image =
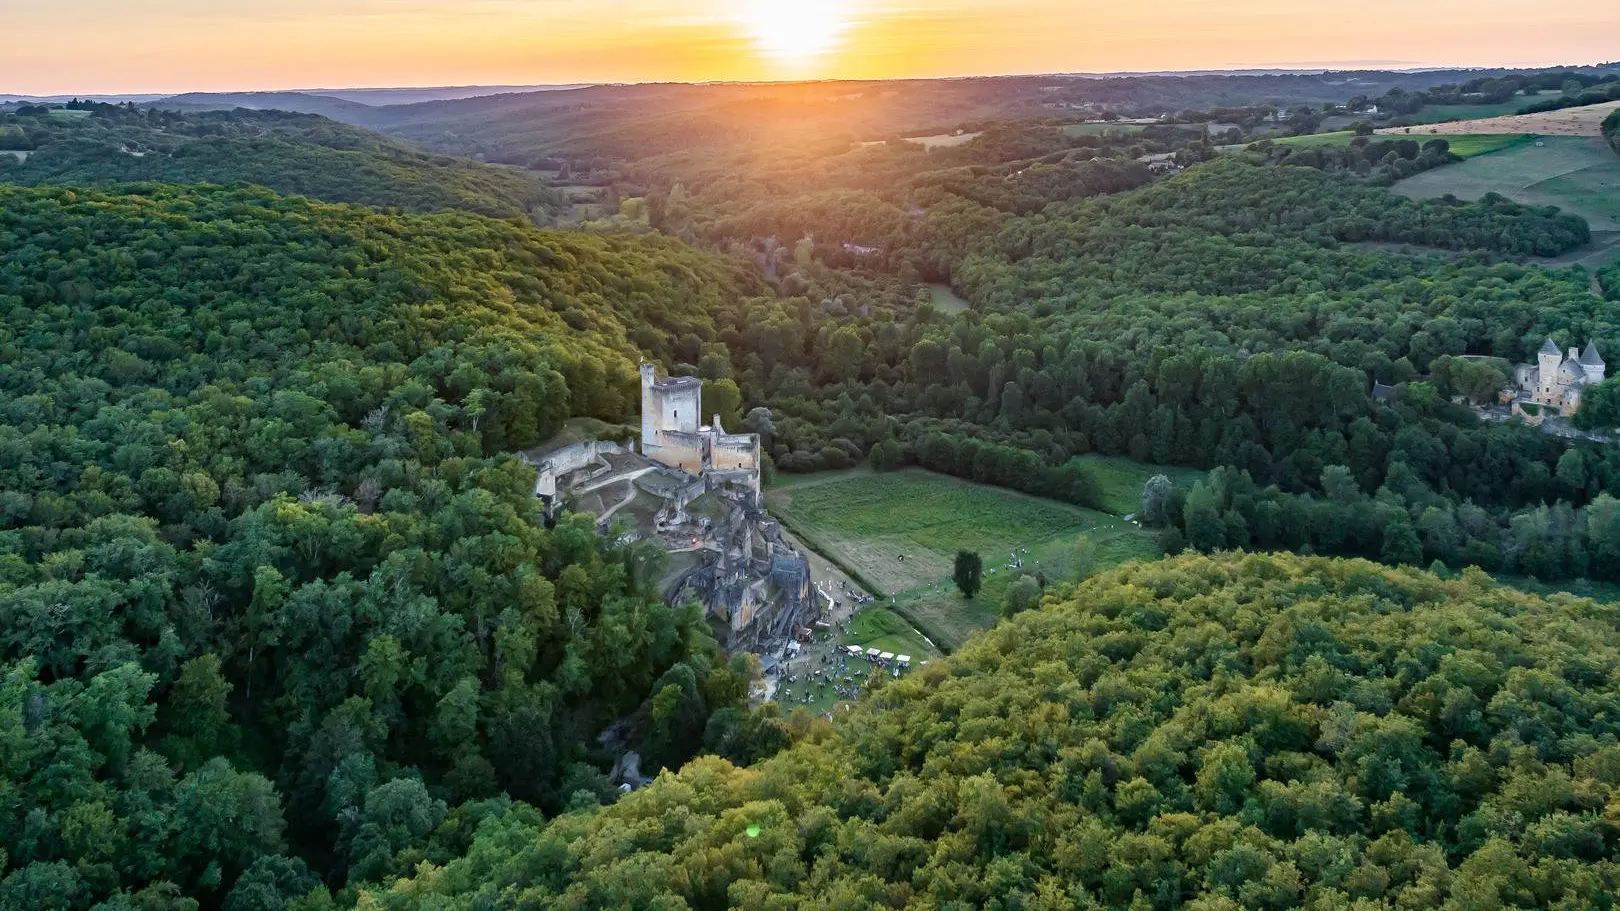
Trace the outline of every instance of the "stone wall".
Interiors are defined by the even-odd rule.
[[[573,472],[586,468],[608,454],[626,454],[633,451],[631,444],[623,444],[610,441],[587,441],[549,452],[538,458],[531,458],[525,454],[520,457],[527,464],[535,466],[539,470],[535,491],[536,496],[548,499],[555,498],[559,479]]]

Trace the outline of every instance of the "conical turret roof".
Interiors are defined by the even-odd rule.
[[[1583,366],[1604,366],[1605,363],[1600,356],[1595,346],[1595,342],[1589,341],[1588,345],[1580,356],[1579,361]]]
[[[1544,344],[1540,352],[1542,354],[1560,355],[1562,352],[1556,343],[1549,337]]]

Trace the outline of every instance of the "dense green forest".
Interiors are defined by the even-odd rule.
[[[0,643],[4,751],[0,909],[189,908],[177,893],[233,909],[278,907],[277,891],[396,872],[398,828],[474,827],[488,800],[515,798],[556,812],[584,790],[611,795],[594,744],[607,725],[665,694],[626,731],[654,765],[684,760],[718,711],[740,738],[781,736],[745,726],[739,710],[753,668],[716,650],[699,607],[665,607],[656,587],[662,551],[605,543],[587,518],[547,529],[532,493],[533,477],[509,452],[542,441],[573,414],[622,421],[635,413],[637,346],[696,330],[755,281],[735,266],[666,241],[553,234],[469,215],[395,216],[274,196],[263,189],[148,186],[120,190],[0,187]]]
[[[587,908],[1062,909],[1611,908],[1620,885],[1620,749],[1614,741],[1620,649],[1615,608],[1565,596],[1546,599],[1499,587],[1477,572],[1452,580],[1360,562],[1280,556],[1177,559],[1120,569],[1000,625],[951,657],[880,689],[842,723],[810,732],[790,750],[745,770],[708,757],[605,810],[547,820],[522,809],[489,816],[464,855],[430,862],[402,881],[368,892],[363,906],[378,909]],[[421,839],[425,856],[441,850],[432,834]]]
[[[0,148],[29,151],[25,161],[0,153],[0,181],[29,185],[99,185],[143,181],[228,184],[243,181],[270,187],[279,193],[419,212],[459,209],[499,217],[521,217],[555,203],[552,194],[538,180],[519,171],[431,153],[409,143],[312,115],[243,110],[186,113],[82,102],[64,113],[88,116],[57,116],[40,106],[21,114],[0,114]]]

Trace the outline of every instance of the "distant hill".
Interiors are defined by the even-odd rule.
[[[0,114],[0,147],[27,153],[23,156],[0,155],[0,183],[96,185],[143,181],[189,184],[249,182],[286,194],[419,212],[456,209],[499,217],[520,217],[549,206],[553,195],[536,179],[519,171],[429,152],[410,143],[312,114],[237,109],[226,111],[144,109],[128,106],[92,105],[73,118]]]
[[[588,87],[589,82],[563,85],[448,86],[444,87],[324,89],[311,89],[304,93],[352,101],[373,106],[411,104],[435,101],[463,99],[505,94],[565,91]]]
[[[371,106],[362,103],[332,96],[292,92],[256,92],[252,93],[191,93],[166,97],[147,103],[149,107],[180,111],[245,109],[254,110],[272,110],[319,115],[348,122],[359,122]]]
[[[1158,116],[1182,111],[1253,105],[1320,107],[1325,102],[1342,104],[1357,96],[1378,97],[1394,89],[1417,93],[1442,85],[1524,71],[1490,70],[1199,73],[1017,76],[960,79],[762,83],[601,85],[581,89],[484,96],[334,112],[331,116],[409,138],[445,152],[525,165],[553,155],[594,156],[632,160],[683,151],[722,148],[741,141],[802,146],[809,141],[868,140],[943,132],[962,126],[1044,118],[1075,119],[1110,111],[1129,116]],[[1581,72],[1608,72],[1614,67],[1593,67]]]

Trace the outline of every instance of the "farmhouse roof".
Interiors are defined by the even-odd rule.
[[[1389,386],[1375,380],[1372,395],[1375,401],[1385,402],[1393,400],[1398,397],[1400,390],[1399,386]]]
[[[1552,354],[1556,355],[1562,353],[1557,344],[1549,337],[1541,348],[1540,354]]]
[[[1584,366],[1604,366],[1604,362],[1596,349],[1594,341],[1589,341],[1589,344],[1579,358],[1579,362]]]

